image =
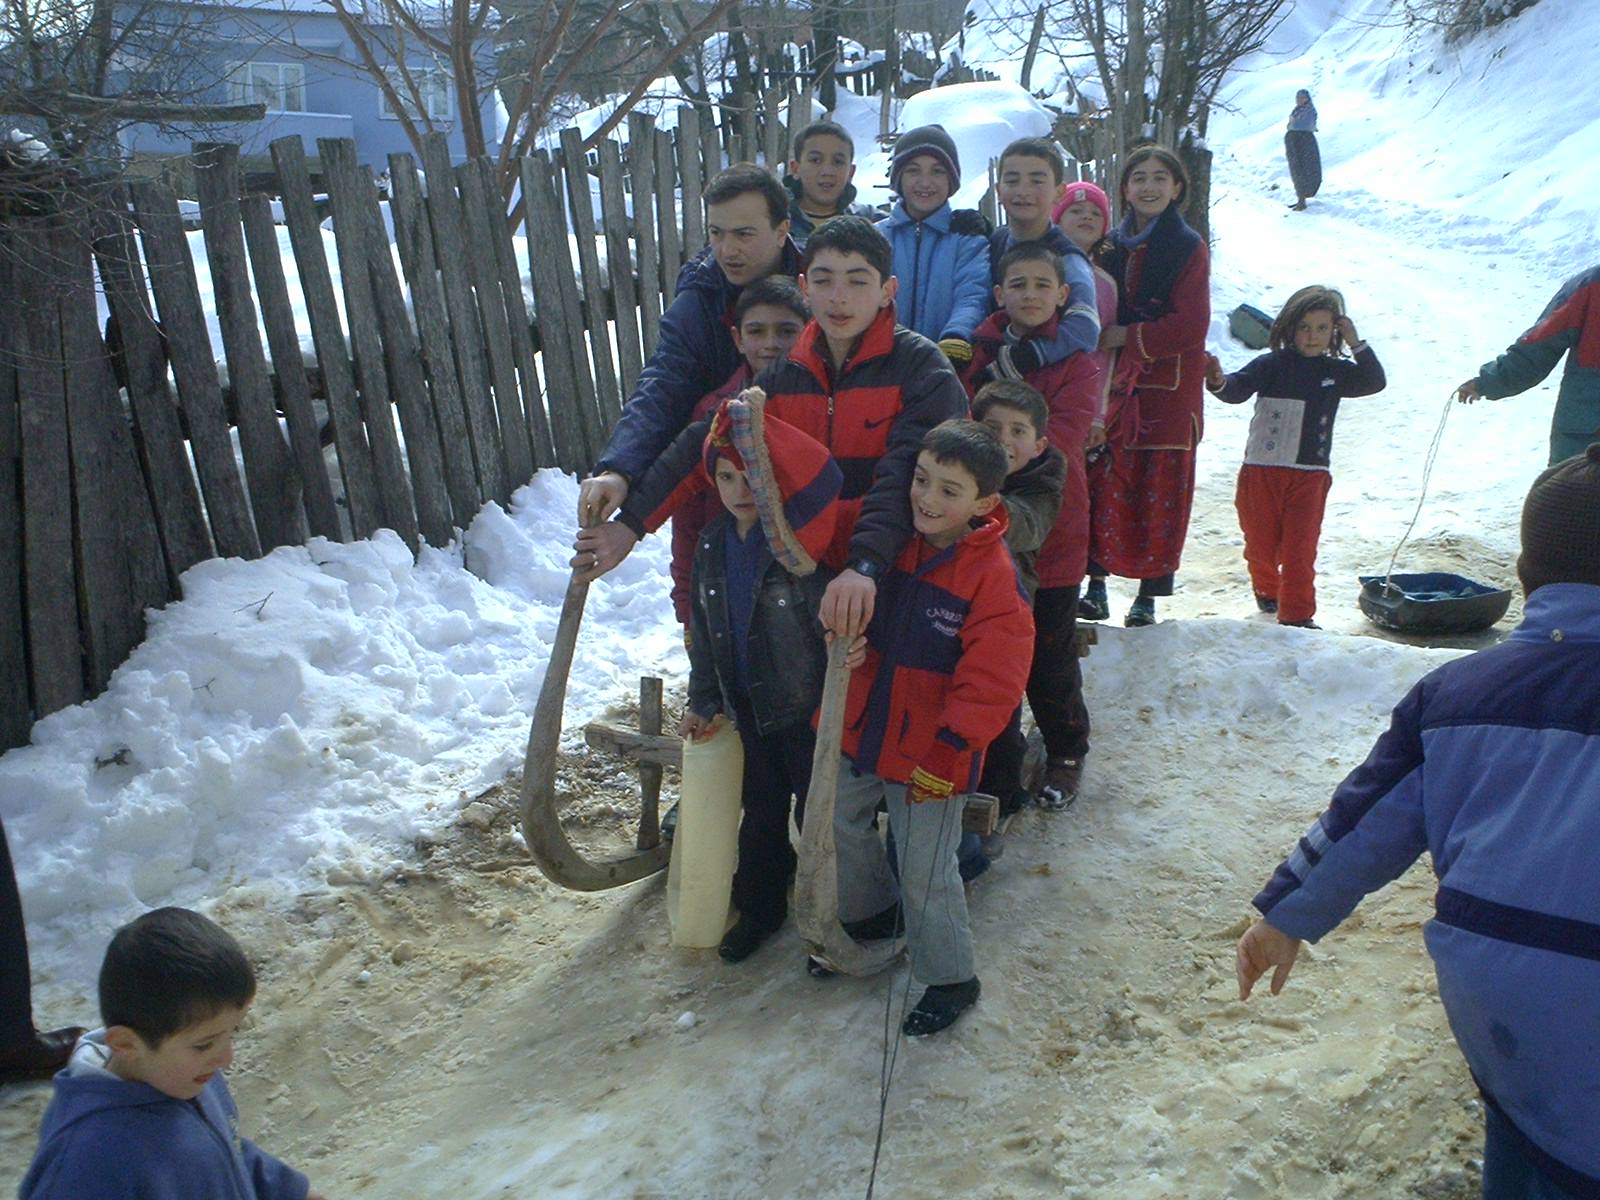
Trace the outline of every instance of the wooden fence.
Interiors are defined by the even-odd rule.
[[[71,213],[0,218],[0,467],[0,750],[25,743],[34,719],[97,694],[144,633],[144,611],[181,595],[181,573],[211,555],[252,557],[315,535],[344,541],[390,527],[412,547],[445,544],[488,500],[502,503],[540,467],[582,471],[594,460],[655,345],[657,324],[683,262],[706,243],[701,195],[707,180],[731,160],[784,161],[790,129],[810,118],[810,97],[771,90],[756,104],[714,115],[683,107],[669,132],[642,114],[629,117],[626,144],[611,139],[587,154],[576,130],[517,164],[523,219],[511,227],[488,159],[452,165],[442,135],[423,145],[421,172],[409,153],[364,165],[351,141],[319,141],[317,169],[328,196],[334,254],[329,258],[307,149],[295,138],[273,143],[283,226],[264,195],[241,195],[237,146],[196,146],[192,161],[224,380],[176,195],[157,180],[110,185],[85,193]],[[389,169],[393,252],[373,176],[374,165]],[[298,329],[286,261],[296,279],[310,331]],[[97,296],[110,312],[111,347],[103,339]]]

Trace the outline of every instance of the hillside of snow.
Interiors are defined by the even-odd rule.
[[[1066,814],[1024,813],[971,901],[984,999],[949,1035],[898,1049],[877,1194],[1113,1200],[1475,1196],[1480,1114],[1469,1077],[1449,1038],[1418,931],[1431,912],[1431,878],[1422,864],[1310,953],[1281,998],[1235,1002],[1231,952],[1255,891],[1385,724],[1387,708],[1427,669],[1505,632],[1429,648],[1381,636],[1355,608],[1356,574],[1383,571],[1418,503],[1426,453],[1453,389],[1530,324],[1563,278],[1594,259],[1600,117],[1582,105],[1600,12],[1589,0],[1548,0],[1481,38],[1452,47],[1395,23],[1380,0],[1301,0],[1270,48],[1234,80],[1215,122],[1213,346],[1230,368],[1251,356],[1226,336],[1226,311],[1244,300],[1271,311],[1306,282],[1337,285],[1389,372],[1388,391],[1342,408],[1319,565],[1322,633],[1281,629],[1254,614],[1231,497],[1250,409],[1210,404],[1181,588],[1151,630],[1106,625],[1084,671],[1095,730],[1082,800]],[[261,994],[231,1075],[246,1133],[303,1168],[329,1197],[862,1196],[874,1151],[885,1004],[899,1006],[904,972],[866,980],[807,978],[792,928],[739,968],[668,946],[662,879],[586,896],[561,890],[528,862],[515,825],[516,774],[564,588],[575,481],[544,472],[503,510],[489,505],[457,546],[413,560],[392,536],[200,565],[101,698],[42,720],[31,745],[0,756],[0,804],[27,911],[39,1025],[94,1024],[94,971],[110,929],[149,905],[196,905],[239,934],[261,969]],[[580,725],[605,713],[629,722],[639,674],[660,673],[679,702],[686,663],[663,585],[667,547],[658,537],[592,590],[566,713],[568,813],[587,838],[631,839],[632,774],[581,749]],[[1521,498],[1544,459],[1555,379],[1514,400],[1450,408],[1421,516],[1396,569],[1444,569],[1511,586]],[[1307,213],[1292,212],[1280,131],[1300,86],[1316,96],[1327,181]],[[0,1191],[22,1178],[49,1089],[6,1088],[0,1111]],[[993,113],[948,91],[918,100],[971,135]],[[851,129],[877,129],[863,101]],[[1113,581],[1114,619],[1132,594]]]

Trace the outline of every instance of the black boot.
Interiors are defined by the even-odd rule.
[[[954,1023],[964,1011],[976,1003],[981,990],[979,980],[975,977],[961,983],[929,986],[918,1003],[901,1025],[905,1036],[920,1037],[939,1032]]]
[[[770,923],[758,921],[749,916],[741,914],[733,927],[726,932],[719,946],[718,952],[721,959],[729,963],[738,963],[749,957],[769,937],[777,931],[777,926]]]

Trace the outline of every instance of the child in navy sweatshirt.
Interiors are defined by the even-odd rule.
[[[1206,380],[1209,389],[1227,403],[1241,403],[1259,393],[1237,486],[1236,505],[1245,541],[1245,553],[1259,610],[1276,614],[1279,624],[1315,629],[1314,564],[1327,495],[1331,484],[1330,460],[1333,426],[1341,399],[1377,394],[1387,385],[1384,371],[1372,349],[1359,338],[1338,291],[1315,284],[1294,292],[1270,328],[1270,351],[1228,376],[1214,356],[1207,355]],[[1354,361],[1339,356],[1348,348]]]

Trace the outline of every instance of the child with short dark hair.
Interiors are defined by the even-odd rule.
[[[1039,585],[1033,596],[1036,642],[1027,693],[1046,751],[1045,775],[1036,797],[1041,807],[1058,810],[1072,805],[1080,789],[1090,730],[1076,643],[1079,591],[1088,563],[1089,519],[1085,447],[1103,395],[1104,365],[1096,355],[1080,351],[1066,358],[1032,368],[1025,379],[1043,395],[1050,415],[1044,433],[1065,459],[1066,477],[1059,514],[1036,559]],[[990,365],[1009,349],[1014,352],[1056,336],[1066,287],[1063,259],[1041,242],[1026,242],[1011,249],[1002,260],[1002,277],[994,292],[1001,309],[979,329],[966,385],[976,389]]]
[[[998,493],[1007,475],[1007,453],[990,430],[971,420],[950,420],[922,438],[909,491],[914,531],[881,582],[881,597],[868,627],[865,661],[851,676],[844,720],[835,822],[840,921],[857,938],[891,937],[903,916],[912,973],[927,988],[901,1028],[909,1036],[929,1035],[948,1026],[977,1000],[980,990],[957,855],[963,796],[976,788],[984,749],[1001,730],[1022,697],[1033,624],[1005,543],[1006,514]],[[880,802],[886,804],[898,856],[898,885],[872,820]]]
[[[811,315],[795,280],[786,275],[771,275],[757,280],[744,288],[733,308],[732,336],[744,361],[724,383],[700,399],[691,415],[691,423],[709,418],[727,400],[746,388],[756,374],[784,359]],[[701,529],[723,510],[713,489],[687,497],[672,515],[671,555],[672,601],[677,620],[687,630],[690,624],[691,567]]]
[[[790,234],[802,247],[816,225],[835,216],[849,214],[875,218],[877,212],[868,205],[855,203],[857,192],[852,182],[855,171],[853,139],[844,127],[833,121],[820,120],[805,126],[794,139],[792,155],[783,182],[790,195]]]
[[[816,613],[831,573],[816,566],[833,535],[842,473],[821,444],[741,399],[721,407],[703,444],[703,468],[714,481],[724,512],[702,530],[694,557],[689,696],[679,731],[684,738],[706,738],[718,713],[733,719],[744,749],[741,820],[732,895],[739,919],[723,938],[718,953],[728,963],[743,961],[782,925],[787,915],[787,883],[797,860],[789,836],[790,803],[800,824],[816,745],[811,719],[820,698],[825,665],[824,635]],[[736,419],[746,420],[783,509],[783,528],[766,529],[776,518],[759,512],[733,428]]]
[[[950,198],[960,186],[961,172],[957,147],[942,126],[930,125],[906,131],[896,141],[890,166],[890,187],[899,198],[890,214],[877,225],[893,246],[893,267],[900,286],[898,309],[901,324],[935,341],[959,370],[971,359],[971,335],[988,311],[987,221],[978,212],[952,210]]]
[[[978,384],[1000,378],[1022,379],[1043,366],[1064,360],[1076,353],[1095,351],[1101,333],[1093,266],[1085,251],[1053,222],[1053,207],[1066,193],[1065,163],[1058,147],[1049,139],[1029,137],[1015,140],[1003,150],[998,165],[997,196],[1007,221],[990,235],[991,284],[1000,286],[1007,254],[1022,246],[1044,247],[1062,259],[1062,281],[1067,290],[1053,335],[1003,348],[983,372]]]
[[[55,1093],[42,1121],[38,1151],[19,1191],[19,1200],[81,1200],[133,1196],[162,1200],[193,1196],[238,1196],[261,1200],[321,1200],[309,1188],[306,1177],[237,1135],[238,1113],[221,1073],[233,1056],[233,1038],[257,992],[254,971],[237,941],[209,919],[182,908],[162,908],[147,913],[119,929],[108,946],[99,977],[99,1000],[105,1028],[85,1035],[55,1082]]]
[[[1238,404],[1259,393],[1237,482],[1236,502],[1256,603],[1261,612],[1276,613],[1278,624],[1315,629],[1315,559],[1331,476],[1331,439],[1341,399],[1374,395],[1386,387],[1385,371],[1370,347],[1360,339],[1337,290],[1314,284],[1292,294],[1268,333],[1270,350],[1229,376],[1214,356],[1206,355],[1206,385],[1224,402]],[[1347,348],[1354,360],[1341,356]]]

